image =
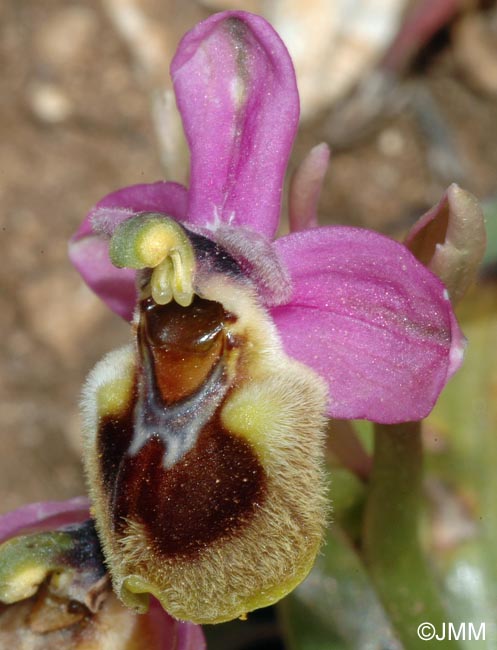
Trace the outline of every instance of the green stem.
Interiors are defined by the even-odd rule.
[[[450,619],[444,610],[433,574],[421,547],[419,531],[420,511],[422,500],[422,447],[420,422],[397,425],[375,425],[375,448],[370,486],[365,516],[364,553],[373,581],[384,606],[392,621],[405,650],[426,650],[428,643],[418,637],[418,626],[426,622],[431,624],[441,638]],[[455,640],[433,640],[438,650],[454,650],[460,647]]]

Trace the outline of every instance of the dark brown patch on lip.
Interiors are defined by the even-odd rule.
[[[231,435],[216,423],[206,426],[195,447],[171,468],[165,469],[163,465],[164,444],[157,438],[150,439],[136,456],[127,458],[121,467],[112,508],[116,525],[124,532],[124,519],[141,523],[145,529],[148,540],[158,554],[165,558],[180,557],[184,558],[191,557],[217,540],[231,537],[251,519],[264,497],[266,481],[264,471],[254,451],[246,441]]]
[[[195,556],[203,548],[222,538],[230,538],[249,522],[264,498],[266,487],[265,473],[252,447],[243,439],[233,436],[222,428],[217,417],[204,428],[194,448],[170,469],[163,467],[164,445],[158,437],[151,438],[135,457],[126,454],[132,431],[132,415],[102,421],[99,436],[103,475],[115,529],[120,533],[125,533],[125,520],[136,521],[144,526],[149,542],[163,558]]]
[[[132,397],[125,412],[115,417],[102,418],[99,425],[98,446],[105,490],[108,496],[113,524],[117,534],[126,534],[126,520],[143,524],[149,545],[164,558],[190,558],[215,541],[233,536],[252,518],[265,496],[266,486],[265,472],[254,450],[248,442],[224,429],[220,420],[220,411],[230,389],[224,384],[224,374],[214,381],[216,369],[222,368],[223,356],[238,345],[227,334],[224,324],[235,318],[224,310],[221,304],[197,298],[188,309],[174,304],[160,306],[147,299],[142,302],[142,316],[138,332],[141,363]],[[200,422],[192,445],[184,441],[181,426],[190,422]],[[205,357],[193,377],[184,372],[185,365],[198,354]],[[215,400],[212,415],[202,421],[194,413],[211,399]],[[185,448],[170,467],[165,462],[169,446],[173,453],[178,444]],[[141,432],[149,431],[138,446],[133,446],[137,422]],[[189,399],[179,399],[174,383],[178,381]],[[151,390],[153,399],[146,399],[144,391]],[[211,393],[202,394],[211,385]]]
[[[136,381],[132,393],[132,397],[127,405],[125,410],[119,415],[107,416],[100,418],[97,440],[98,454],[99,461],[101,465],[103,484],[107,493],[113,492],[115,485],[115,479],[118,474],[121,463],[130,446],[133,435],[133,413],[137,398]]]

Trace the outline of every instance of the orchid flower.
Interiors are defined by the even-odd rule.
[[[306,576],[320,547],[328,507],[322,469],[324,417],[369,419],[386,424],[420,419],[430,411],[443,387],[461,363],[464,343],[443,284],[403,246],[377,233],[348,227],[314,227],[273,240],[278,227],[284,175],[298,121],[299,105],[294,70],[283,42],[263,18],[244,12],[224,12],[210,17],[185,35],[173,60],[171,74],[191,154],[190,188],[167,182],[137,185],[109,194],[92,209],[71,242],[71,260],[92,289],[116,312],[132,322],[136,342],[105,357],[89,376],[83,395],[86,467],[96,523],[117,593],[125,603],[144,612],[150,593],[176,618],[203,623],[225,621],[279,600]],[[305,189],[305,172],[296,193],[305,214],[305,200],[315,202],[315,173]],[[315,224],[309,207],[301,222]]]
[[[181,623],[173,619],[155,604],[146,616],[138,616],[121,605],[111,590],[99,545],[90,517],[88,499],[80,497],[68,500],[30,504],[0,517],[0,601],[4,604],[0,616],[0,646],[6,648],[46,648],[92,650],[99,648],[123,650],[146,646],[148,650],[202,650],[205,646],[201,629],[189,623]]]

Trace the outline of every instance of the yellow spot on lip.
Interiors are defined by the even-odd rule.
[[[249,442],[254,448],[264,463],[268,452],[266,436],[267,429],[282,410],[282,405],[276,401],[263,395],[257,395],[252,391],[242,389],[236,392],[226,401],[221,414],[223,425],[234,434],[241,436]]]
[[[125,410],[128,405],[131,394],[133,383],[133,376],[131,372],[127,377],[118,378],[100,387],[97,396],[98,413],[100,417],[117,414]]]

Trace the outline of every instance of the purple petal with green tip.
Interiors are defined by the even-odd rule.
[[[343,227],[319,228],[289,235],[276,241],[274,245],[290,273],[293,283],[293,294],[289,304],[272,309],[272,314],[280,332],[287,353],[316,370],[328,382],[330,393],[329,414],[336,418],[365,418],[384,423],[419,420],[428,414],[445,384],[461,363],[465,341],[456,321],[443,284],[413,257],[405,247],[375,232]]]
[[[191,182],[189,196],[188,221],[201,227],[219,222],[253,229],[272,238],[278,225],[284,175],[298,120],[299,105],[294,70],[286,48],[272,27],[262,17],[236,11],[217,14],[200,23],[183,38],[171,66],[171,74],[191,153]]]
[[[135,271],[128,269],[119,269],[113,266],[109,258],[108,251],[109,237],[116,225],[138,213],[151,211],[163,213],[179,220],[183,220],[187,207],[187,190],[177,183],[157,182],[152,184],[141,184],[123,188],[104,197],[89,213],[71,240],[69,247],[69,256],[71,261],[91,289],[115,312],[127,320],[131,319],[136,302]]]

